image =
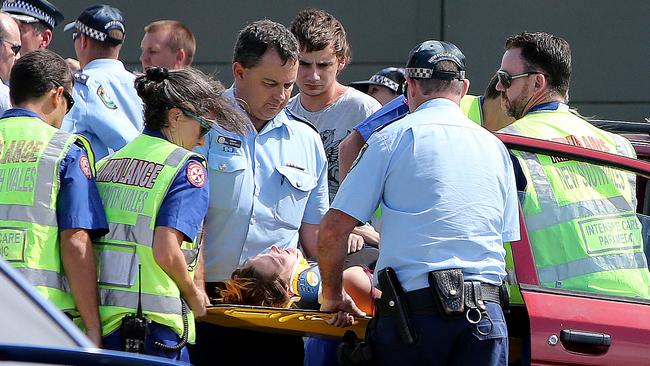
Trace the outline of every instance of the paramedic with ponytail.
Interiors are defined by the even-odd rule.
[[[224,128],[237,131],[243,128],[238,115],[221,96],[223,86],[197,70],[191,68],[169,71],[163,68],[150,68],[135,80],[135,86],[144,103],[144,133],[118,151],[98,163],[98,185],[112,232],[95,242],[99,257],[100,316],[102,321],[105,348],[144,353],[189,362],[186,344],[195,342],[194,318],[205,315],[208,300],[202,288],[193,279],[199,256],[199,232],[207,211],[209,195],[204,157],[191,151],[195,146],[203,144],[204,136],[218,120]]]

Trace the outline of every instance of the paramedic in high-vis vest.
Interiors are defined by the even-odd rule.
[[[650,276],[643,250],[641,224],[635,214],[636,205],[634,176],[617,170],[531,153],[516,152],[527,181],[526,189],[521,203],[538,273],[540,284],[546,287],[587,291],[606,294],[650,299]],[[502,107],[517,121],[500,132],[560,142],[631,157],[635,156],[633,148],[625,138],[598,129],[570,110],[566,104],[571,68],[570,45],[562,38],[546,33],[525,33],[507,39],[505,46],[506,50],[497,74],[499,81],[496,88],[502,93]]]
[[[209,191],[204,157],[190,150],[202,144],[206,134],[218,120],[226,129],[240,131],[244,128],[237,112],[221,97],[222,85],[195,69],[169,70],[162,68],[148,68],[145,74],[136,78],[135,86],[144,103],[144,133],[116,152],[97,163],[97,184],[112,232],[94,242],[98,253],[100,308],[105,348],[144,353],[189,362],[186,342],[194,343],[194,317],[204,316],[209,302],[200,282],[193,279],[199,258],[200,230],[208,208]]]
[[[44,49],[34,51],[19,59],[14,65],[10,77],[11,86],[10,94],[14,107],[6,111],[0,118],[0,248],[0,257],[9,262],[46,298],[72,318],[79,316],[86,334],[97,345],[101,345],[101,332],[97,300],[96,268],[91,239],[106,234],[108,227],[94,178],[94,157],[87,139],[58,130],[64,117],[74,103],[71,96],[73,77],[64,60],[53,52]]]

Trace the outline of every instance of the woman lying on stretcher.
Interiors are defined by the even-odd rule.
[[[249,259],[241,267],[234,271],[230,280],[223,281],[215,291],[217,301],[221,303],[278,307],[290,307],[295,306],[299,308],[319,310],[320,306],[318,301],[321,290],[321,281],[317,263],[309,262],[304,258],[301,251],[296,249],[281,249],[272,245],[269,251]],[[372,272],[378,256],[378,250],[368,246],[360,251],[349,255],[344,265],[343,280],[344,289],[352,298],[360,309],[369,315],[373,314],[373,301],[381,293],[372,286]]]

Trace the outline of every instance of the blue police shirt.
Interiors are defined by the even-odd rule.
[[[138,136],[143,127],[143,109],[142,102],[134,87],[135,76],[126,70],[120,60],[108,59],[97,59],[87,64],[81,72],[75,74],[75,82],[72,95],[76,103],[66,116],[61,127],[63,131],[80,134],[88,138],[98,160],[119,149]]]
[[[372,133],[377,129],[394,120],[403,116],[409,112],[409,108],[405,96],[400,95],[388,103],[371,115],[365,120],[358,124],[354,129],[360,133],[364,141],[367,141]]]
[[[173,228],[184,234],[186,241],[193,241],[196,237],[200,229],[208,210],[209,194],[209,186],[207,172],[203,172],[206,179],[202,185],[198,186],[191,182],[188,176],[189,163],[198,162],[203,166],[205,165],[205,160],[195,156],[188,159],[183,168],[177,174],[172,182],[164,199],[158,211],[156,222],[156,226],[161,226]],[[167,140],[166,137],[159,131],[144,129],[143,134]]]
[[[96,186],[94,177],[88,178],[81,169],[80,162],[82,157],[87,157],[85,149],[77,144],[73,144],[59,166],[60,187],[57,199],[57,218],[59,231],[73,228],[88,230],[92,238],[96,238],[108,234],[108,226],[103,205]],[[0,119],[12,117],[29,117],[41,119],[39,115],[32,111],[20,108],[14,108],[6,111]]]
[[[301,223],[319,224],[329,205],[327,182],[327,160],[319,134],[307,124],[296,120],[284,109],[264,126],[261,132],[251,131],[244,136],[227,131],[217,126],[206,135],[205,145],[194,150],[207,157],[211,191],[207,221],[207,235],[205,255],[205,278],[209,283],[230,278],[232,272],[244,261],[273,245],[283,248],[296,248],[298,243],[298,233]],[[232,88],[224,93],[234,102],[234,93]]]
[[[401,283],[408,292],[428,286],[427,273],[432,270],[462,268],[467,280],[476,280],[499,285],[505,275],[505,253],[503,242],[519,239],[519,222],[517,194],[511,160],[505,146],[492,134],[463,115],[458,105],[447,99],[434,99],[425,102],[414,112],[373,133],[341,187],[331,206],[365,223],[379,204],[382,210],[382,226],[381,249],[376,268],[394,267]]]

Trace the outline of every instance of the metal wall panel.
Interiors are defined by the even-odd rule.
[[[506,37],[527,30],[531,31],[542,30],[560,35],[570,42],[573,53],[573,74],[570,94],[572,103],[587,115],[596,115],[602,118],[623,119],[638,121],[650,116],[650,94],[645,90],[650,83],[650,47],[648,43],[647,20],[650,16],[650,0],[627,0],[621,3],[602,0],[543,1],[527,0],[496,0],[490,1],[468,0],[328,0],[308,1],[286,0],[211,1],[205,0],[173,1],[169,0],[147,1],[108,0],[104,2],[120,8],[125,14],[127,21],[127,38],[121,58],[131,70],[139,68],[139,45],[145,25],[154,20],[170,18],[184,22],[194,31],[198,41],[195,65],[206,72],[215,73],[226,85],[232,81],[230,60],[237,33],[246,23],[266,17],[287,25],[300,9],[310,6],[325,9],[340,19],[346,28],[353,52],[352,64],[339,76],[343,82],[366,79],[381,67],[404,64],[409,50],[418,42],[428,39],[444,39],[456,43],[466,55],[472,94],[481,94],[487,82],[499,65]],[[54,0],[69,21],[73,21],[90,2],[77,0]],[[70,35],[62,33],[62,27],[57,27],[52,49],[67,57],[75,57]]]

